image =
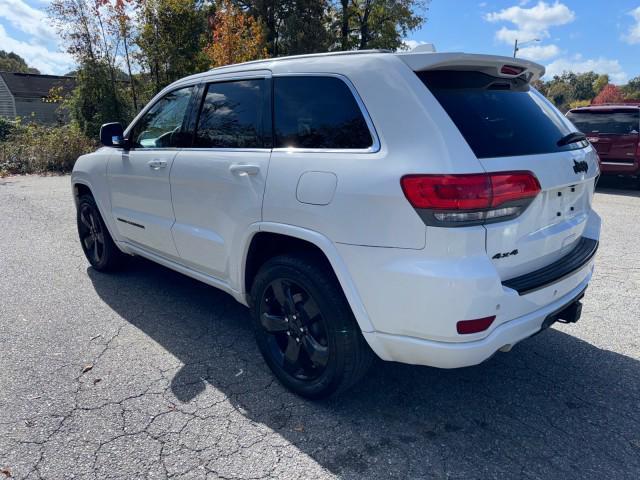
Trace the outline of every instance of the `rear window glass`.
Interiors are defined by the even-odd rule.
[[[618,110],[594,110],[588,111],[579,111],[569,112],[567,116],[574,124],[578,129],[584,133],[626,134],[638,133],[640,129],[640,111]]]
[[[344,81],[335,77],[309,76],[285,76],[274,78],[274,123],[276,147],[314,148],[321,149],[364,149],[372,146],[372,138],[360,108],[349,88]]]
[[[573,126],[553,105],[534,89],[524,79],[504,79],[473,71],[429,71],[416,73],[433,94],[458,128],[470,147],[478,158],[484,158],[541,154],[582,148],[589,144],[582,142],[559,146],[558,141],[574,130]]]

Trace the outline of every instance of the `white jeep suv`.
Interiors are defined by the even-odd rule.
[[[125,130],[118,124],[104,124],[101,133],[102,148],[77,160],[72,177],[80,241],[90,263],[98,271],[113,270],[128,255],[139,255],[218,288],[251,308],[259,349],[281,383],[300,395],[315,399],[346,389],[365,373],[373,358],[446,368],[475,365],[546,328],[555,321],[574,322],[580,317],[580,300],[591,277],[601,224],[591,205],[598,172],[597,154],[581,133],[530,84],[545,72],[535,63],[503,57],[454,53],[398,53],[371,51],[271,59],[218,68],[177,81],[158,94]]]

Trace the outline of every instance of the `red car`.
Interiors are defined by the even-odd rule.
[[[605,174],[631,176],[636,177],[640,176],[640,105],[596,105],[569,110],[567,116],[595,147],[599,155],[601,172]]]

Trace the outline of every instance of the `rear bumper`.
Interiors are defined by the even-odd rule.
[[[584,237],[583,236],[574,249],[568,254],[557,261],[543,268],[509,280],[501,282],[505,287],[510,288],[518,292],[519,295],[524,295],[557,282],[563,278],[571,275],[576,271],[580,269],[593,258],[598,248],[599,242],[595,240]]]
[[[365,338],[376,354],[384,360],[450,369],[476,365],[486,360],[501,350],[508,351],[516,344],[523,340],[532,336],[541,331],[543,324],[549,317],[578,300],[583,294],[591,277],[591,265],[588,274],[581,283],[561,298],[543,308],[504,323],[496,328],[486,337],[480,340],[468,342],[441,342],[403,336],[386,334],[378,332],[364,333]]]
[[[468,366],[482,362],[502,348],[506,349],[539,331],[547,316],[569,302],[585,289],[593,273],[596,246],[600,231],[600,217],[592,210],[581,234],[591,241],[582,242],[555,265],[549,265],[550,275],[545,275],[546,267],[535,273],[536,285],[521,290],[502,279],[485,250],[482,233],[477,231],[477,238],[472,238],[475,226],[466,232],[462,242],[445,232],[433,231],[429,248],[422,250],[383,248],[338,244],[337,248],[348,269],[372,328],[362,328],[363,333],[372,348],[382,359],[407,363],[449,368]],[[458,321],[495,317],[488,330],[469,334],[458,334],[456,326]]]

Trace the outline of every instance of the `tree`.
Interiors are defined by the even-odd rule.
[[[85,135],[94,139],[99,135],[100,126],[104,123],[116,121],[125,122],[129,120],[124,113],[126,102],[119,90],[113,90],[110,78],[109,67],[103,62],[87,62],[77,71],[76,80],[76,87],[69,98],[65,103],[72,117]]]
[[[624,98],[620,89],[616,86],[612,84],[606,85],[594,99],[592,103],[593,105],[612,103],[620,103],[624,102]]]
[[[558,80],[560,81],[552,81],[548,86],[546,90],[546,95],[562,112],[568,111],[570,103],[575,99],[575,90],[569,83]]]
[[[639,76],[632,79],[625,85],[621,88],[624,95],[625,99],[629,100],[633,100],[637,101],[640,100],[640,76]]]
[[[213,67],[248,61],[266,57],[266,49],[264,45],[264,35],[262,27],[254,18],[238,9],[230,0],[224,0],[220,2],[214,18],[212,41],[204,50]]]
[[[575,99],[581,101],[589,101],[595,97],[596,93],[594,89],[594,84],[598,77],[598,74],[591,72],[572,74],[571,80],[575,90]]]
[[[593,84],[594,93],[597,95],[602,91],[605,86],[609,84],[610,80],[608,75],[606,74],[602,74],[597,77]]]
[[[426,20],[425,14],[428,9],[428,0],[339,0],[333,2],[337,13],[337,25],[336,44],[340,50],[377,48],[395,50],[403,46],[403,41],[409,33],[422,25]]]
[[[333,41],[330,26],[330,16],[329,3],[325,0],[298,0],[290,2],[286,11],[286,19],[281,24],[278,30],[278,49],[282,54],[289,55],[323,52],[328,51]]]
[[[28,66],[25,60],[19,55],[13,52],[7,52],[3,50],[0,50],[0,71],[16,72],[21,73],[32,73],[39,74],[40,72],[36,69]]]
[[[129,13],[129,9],[134,0],[115,0],[114,4],[108,0],[100,0],[109,8],[110,14],[108,21],[108,25],[112,32],[120,37],[123,46],[125,62],[127,70],[133,104],[134,111],[138,112],[138,102],[135,78],[132,71],[132,66],[131,45],[133,41],[133,32],[132,19]]]
[[[139,49],[137,59],[141,66],[149,72],[153,82],[153,93],[157,93],[166,85],[178,79],[206,68],[208,60],[204,52],[206,41],[207,20],[211,12],[210,5],[198,0],[139,0],[137,17],[138,25],[138,34],[135,41]]]
[[[351,0],[351,2],[358,40],[358,49],[377,48],[395,50],[401,47],[408,33],[421,26],[426,18],[421,14],[426,8],[426,4],[419,0]]]
[[[429,0],[233,0],[234,4],[258,20],[263,26],[268,53],[273,56],[308,53],[330,50],[344,50],[374,48],[379,48],[395,50],[403,46],[403,40],[410,32],[424,23]]]
[[[86,106],[96,104],[99,111],[101,105],[105,105],[104,111],[109,113],[108,121],[125,121],[129,116],[129,109],[124,97],[119,90],[126,84],[119,80],[120,70],[117,65],[122,41],[119,29],[109,28],[109,20],[113,11],[110,0],[53,0],[49,8],[50,15],[59,34],[65,42],[68,53],[72,55],[78,64],[76,81],[77,87],[69,102],[72,118],[78,122],[85,133],[96,134],[93,128],[88,127],[94,124],[95,108]],[[100,78],[92,78],[92,75],[100,75]],[[124,0],[115,0],[116,5]]]

